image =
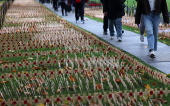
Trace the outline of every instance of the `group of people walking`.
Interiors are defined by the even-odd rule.
[[[137,6],[135,16],[135,24],[137,24],[139,26],[140,30],[140,38],[141,42],[144,42],[144,32],[146,31],[148,46],[149,55],[151,58],[155,58],[156,56],[155,51],[157,51],[157,50],[158,30],[160,21],[160,15],[162,12],[163,19],[165,24],[169,24],[169,16],[168,11],[167,4],[166,0],[136,0],[137,2]],[[109,28],[111,39],[113,39],[114,34],[115,36],[114,25],[116,30],[118,42],[121,42],[122,40],[122,18],[125,14],[124,9],[125,7],[124,2],[127,0],[100,0],[103,5],[103,11],[104,15],[103,22],[103,29],[104,35],[107,35],[107,30],[109,26]]]
[[[169,24],[169,16],[167,4],[166,0],[136,0],[137,4],[137,6],[135,16],[135,25],[136,23],[139,27],[140,29],[140,38],[141,42],[144,42],[144,32],[146,31],[148,46],[149,55],[151,58],[155,58],[156,56],[155,51],[157,51],[157,50],[158,30],[160,21],[160,15],[162,12],[163,19],[165,24]],[[118,42],[122,42],[122,35],[124,31],[122,29],[122,18],[125,14],[124,7],[125,9],[125,4],[124,4],[126,0],[100,0],[103,5],[103,12],[104,16],[103,21],[103,34],[107,36],[108,32],[107,30],[109,29],[111,39],[113,39],[113,37],[115,34],[114,26],[116,30]],[[69,5],[71,7],[72,5],[75,9],[75,19],[77,24],[80,18],[82,24],[84,24],[84,12],[85,2],[86,4],[87,0],[53,0],[53,7],[55,11],[58,11],[58,3],[60,4],[62,11],[62,15],[65,16],[63,15],[67,16],[68,9]],[[65,15],[64,13],[65,11]]]
[[[70,0],[54,0],[52,1],[53,5],[54,11],[58,11],[59,6],[61,6],[62,16],[67,16],[68,14],[66,13],[70,10],[68,9],[71,5],[70,4]]]
[[[68,15],[67,12],[72,11],[76,12],[75,13],[75,15],[76,23],[80,22],[79,21],[79,17],[80,19],[82,24],[84,24],[85,23],[84,18],[84,11],[85,3],[89,1],[87,0],[53,0],[53,5],[54,11],[58,11],[58,7],[61,6],[62,16],[67,16]]]

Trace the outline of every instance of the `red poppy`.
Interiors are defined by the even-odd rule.
[[[78,100],[82,100],[80,96],[77,97]]]
[[[99,95],[98,98],[101,99],[102,99],[102,95]]]
[[[165,93],[162,91],[159,92],[161,95]]]
[[[48,99],[46,99],[46,103],[49,103],[51,101]]]
[[[153,95],[153,91],[150,91],[150,95]]]
[[[37,103],[38,103],[38,99],[35,99],[34,102]]]
[[[24,104],[28,104],[28,101],[26,100],[24,100]]]
[[[143,92],[140,92],[139,94],[140,96],[143,95]]]
[[[109,94],[108,97],[111,98],[112,98],[112,94]]]
[[[130,91],[129,96],[133,96],[133,93],[131,92]]]
[[[60,98],[57,98],[56,101],[59,102],[61,101]]]
[[[88,96],[88,99],[91,100],[92,98],[92,96]]]
[[[67,97],[67,100],[70,101],[72,99],[69,97]]]
[[[16,105],[17,103],[18,102],[14,101],[13,100],[12,105]]]

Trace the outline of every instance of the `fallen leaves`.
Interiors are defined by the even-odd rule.
[[[10,81],[1,81],[0,83],[3,84],[8,82]]]
[[[103,89],[101,84],[96,84],[96,89],[98,90],[102,90]]]
[[[9,62],[9,61],[0,60],[0,64],[10,63]]]
[[[0,102],[3,102],[3,100],[4,99],[0,98]]]
[[[115,78],[115,81],[118,83],[122,82],[121,81],[121,79],[117,78]]]
[[[152,85],[157,85],[157,83],[155,82],[153,82]]]
[[[42,95],[48,95],[48,92],[44,91],[42,91]]]
[[[124,70],[120,70],[122,71],[119,71],[119,75],[124,77],[125,75],[125,74]]]
[[[75,82],[77,79],[71,75],[70,74],[69,79],[70,81]]]
[[[162,102],[160,103],[166,104],[167,102],[167,100],[165,100],[162,98],[158,98],[156,99],[152,99],[153,104],[154,103],[157,103]]]
[[[161,37],[160,37],[157,39],[164,40],[167,38],[163,36]]]
[[[14,73],[18,71],[17,70],[13,70],[10,72]]]
[[[33,70],[40,70],[41,68],[36,66],[31,69]]]
[[[147,85],[144,85],[147,90],[150,90],[151,89],[150,85],[146,84]]]
[[[34,84],[29,84],[24,87],[28,89],[29,89],[33,87],[34,86],[36,85]]]
[[[42,103],[37,104],[39,105],[35,105],[38,106],[46,106]]]

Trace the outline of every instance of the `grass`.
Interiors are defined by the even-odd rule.
[[[6,0],[2,0],[4,1],[0,1],[0,4],[4,3]]]
[[[57,47],[53,48],[47,48],[44,44],[44,48],[35,49],[21,50],[15,51],[23,54],[29,52],[31,53],[34,52],[48,51],[46,53],[39,56],[39,59],[36,59],[36,56],[30,56],[32,55],[27,56],[17,57],[8,58],[8,56],[2,59],[6,61],[10,60],[10,62],[15,63],[22,63],[25,61],[33,62],[31,61],[41,60],[39,61],[54,59],[59,61],[55,64],[39,64],[37,71],[33,65],[26,67],[19,67],[15,70],[17,74],[21,72],[31,73],[48,72],[49,70],[56,71],[60,71],[59,69],[63,69],[66,71],[71,69],[67,68],[72,66],[73,70],[80,69],[78,73],[77,72],[69,74],[63,74],[59,75],[56,73],[55,78],[53,74],[40,75],[36,76],[30,74],[30,77],[26,77],[22,78],[20,77],[12,78],[8,78],[6,84],[2,83],[0,85],[1,91],[4,92],[6,98],[10,98],[10,99],[22,97],[31,97],[40,96],[45,97],[46,95],[50,96],[54,96],[58,95],[59,98],[62,95],[72,94],[76,94],[81,93],[80,87],[83,92],[82,93],[100,93],[105,92],[109,93],[111,90],[110,84],[105,81],[101,81],[101,79],[109,76],[109,80],[115,91],[125,90],[123,84],[119,82],[118,84],[120,88],[120,90],[113,81],[118,77],[125,72],[129,75],[131,75],[127,77],[132,78],[134,74],[134,70],[131,69],[124,71],[117,69],[111,69],[111,71],[101,70],[100,65],[95,63],[95,61],[91,62],[86,59],[90,58],[111,57],[115,57],[120,54],[118,54],[115,52],[107,50],[107,45],[103,45],[95,40],[94,40],[89,36],[85,36],[81,39],[90,40],[88,48],[89,52],[87,51],[66,53],[67,49],[62,46]],[[136,79],[137,83],[133,82],[134,88],[129,85],[129,82],[123,79],[127,86],[127,90],[137,89],[137,90],[141,89],[145,89],[145,85],[149,84],[151,88],[169,87],[168,85],[164,85],[162,82],[155,79],[150,76],[143,70],[139,69],[139,70],[135,69],[135,74],[142,74],[141,77],[143,81],[137,78],[132,79]],[[128,58],[115,60],[119,66],[121,62],[123,66],[132,66],[134,65]],[[79,62],[82,64],[78,64],[76,61],[68,62],[59,62],[60,60],[64,60],[67,56],[74,60],[76,54],[77,58],[83,60],[83,62]],[[89,76],[88,78],[87,73],[82,71],[86,67],[91,74],[89,67],[96,70],[93,75],[94,81]],[[104,90],[100,89],[95,90],[94,85],[102,83],[102,82],[104,86]],[[58,50],[65,51],[65,53],[49,54],[49,51],[54,51]],[[10,95],[6,93],[6,90],[2,88],[5,87],[10,88]],[[103,63],[104,68],[111,67],[107,64]],[[49,21],[53,17],[44,18],[48,21],[51,22],[53,21]],[[11,73],[10,70],[5,70],[4,73]],[[95,18],[97,21],[101,22],[104,20]],[[42,83],[40,87],[39,85],[40,81],[42,78]],[[21,36],[17,33],[12,36]],[[34,58],[30,60],[26,58],[29,57]],[[89,85],[89,90],[86,89],[87,85]],[[61,94],[55,91],[60,90]],[[5,54],[11,53],[5,51]],[[1,83],[4,79],[0,79]],[[30,94],[26,96],[26,93],[30,93]],[[76,90],[76,93],[73,88],[73,86]],[[19,23],[16,27],[21,25]],[[47,91],[48,94],[43,93]],[[100,70],[97,70],[99,66]],[[35,76],[36,80],[33,80]],[[166,99],[170,99],[167,96]],[[9,26],[14,26],[10,24]],[[62,87],[63,88],[59,88],[59,86]],[[60,65],[57,63],[61,63]],[[76,80],[74,81],[70,79]],[[79,88],[76,86],[80,86]],[[20,94],[19,96],[16,94]],[[81,85],[80,80],[82,83]],[[95,51],[98,50],[98,52]],[[104,61],[104,59],[101,60]],[[16,45],[18,44],[13,44]],[[58,44],[61,45],[63,44]],[[121,51],[124,52],[126,51]]]
[[[125,4],[129,5],[131,7],[134,5],[136,5],[136,1],[134,0],[126,0]],[[166,0],[167,2],[168,8],[169,6],[168,10],[170,11],[170,0]],[[100,3],[100,0],[89,0],[89,2],[93,2]]]

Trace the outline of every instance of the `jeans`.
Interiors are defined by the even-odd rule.
[[[145,28],[147,34],[148,48],[149,50],[153,49],[151,50],[157,51],[157,45],[158,33],[158,29],[160,21],[160,15],[159,14],[155,14],[155,13],[153,10],[151,13],[147,15],[143,15]]]
[[[122,38],[122,18],[118,18],[116,19],[109,19],[109,26],[110,36],[114,36],[114,31],[115,33],[114,28],[114,23],[116,28],[117,34],[117,38]]]

